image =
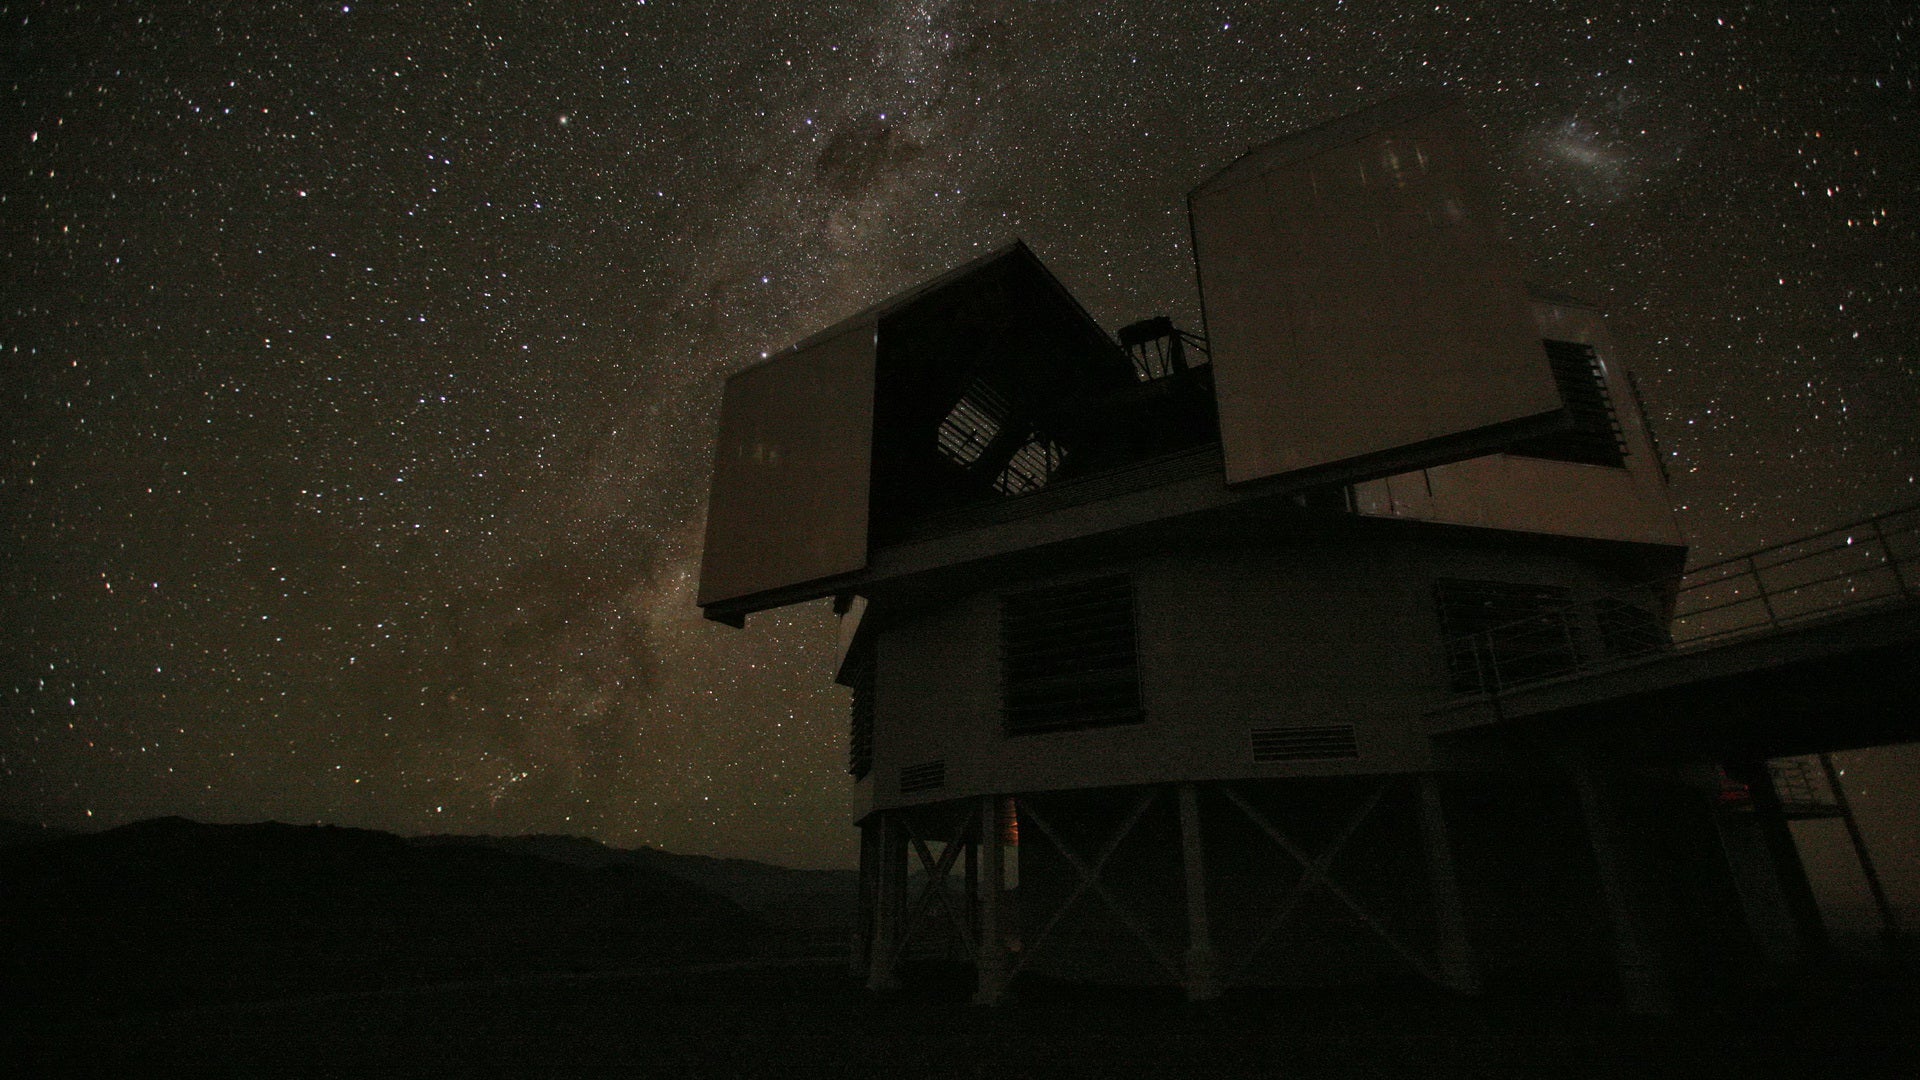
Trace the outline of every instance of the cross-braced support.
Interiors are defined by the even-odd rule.
[[[913,831],[911,819],[908,819],[908,831],[912,846],[927,876],[905,926],[898,948],[903,951],[923,924],[930,910],[930,901],[937,901],[970,959],[977,956],[972,930],[963,908],[956,908],[945,886],[946,880],[961,851],[969,846],[974,826],[971,815],[960,814],[954,834],[948,839],[938,860],[932,855],[925,839]]]
[[[956,906],[946,887],[949,874],[963,852],[971,850],[976,826],[971,813],[957,814],[957,825],[936,858],[926,838],[917,833],[912,813],[895,809],[878,813],[872,826],[874,864],[863,876],[874,878],[874,901],[870,942],[866,950],[868,988],[888,991],[899,987],[898,965],[915,935],[922,929],[933,906],[937,904],[968,957],[978,960],[979,953],[966,906]],[[919,893],[909,901],[907,894],[907,856],[911,849],[927,874]]]
[[[1292,917],[1308,894],[1317,887],[1335,898],[1361,923],[1424,978],[1443,986],[1448,985],[1426,960],[1408,948],[1329,875],[1330,864],[1369,817],[1396,780],[1389,777],[1377,784],[1330,844],[1316,857],[1311,857],[1230,785],[1221,785],[1222,793],[1267,837],[1298,864],[1302,874],[1257,937],[1238,970],[1243,971],[1249,967],[1274,934]]]
[[[1158,797],[1158,788],[1148,788],[1142,792],[1129,812],[1090,863],[1070,847],[1030,802],[1023,806],[1023,818],[1033,824],[1061,855],[1077,876],[1077,883],[1061,905],[1048,919],[1015,965],[1012,974],[1016,974],[1024,968],[1082,896],[1091,891],[1103,901],[1117,919],[1176,981],[1184,981],[1185,973],[1155,939],[1138,916],[1111,891],[1102,880],[1102,872],[1114,852],[1133,830]]]

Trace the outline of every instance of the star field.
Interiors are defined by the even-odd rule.
[[[831,615],[821,606],[755,617],[744,633],[704,623],[692,603],[721,376],[859,308],[1018,234],[1109,327],[1162,311],[1198,329],[1183,193],[1250,145],[1412,88],[1451,88],[1486,129],[1502,212],[1541,283],[1600,304],[1644,393],[1698,557],[1730,553],[1920,498],[1920,19],[1901,4],[934,2],[767,3],[23,3],[0,0],[5,52],[0,517],[0,814],[79,827],[169,812],[219,820],[322,820],[403,831],[549,831],[810,865],[849,861],[843,692],[830,685]]]

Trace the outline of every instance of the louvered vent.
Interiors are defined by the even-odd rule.
[[[1251,729],[1252,760],[1258,764],[1324,760],[1353,759],[1359,757],[1354,727],[1350,724],[1312,726],[1262,726]]]
[[[1507,451],[1516,455],[1624,468],[1627,449],[1596,350],[1592,345],[1548,339],[1543,342],[1555,382],[1574,427],[1567,431],[1522,442]]]
[[[1125,576],[1111,576],[1036,589],[1005,597],[1002,616],[1003,723],[1009,736],[1136,722],[1143,719],[1138,683],[1133,585]]]
[[[901,768],[899,789],[901,794],[911,794],[945,787],[945,766],[944,759]]]

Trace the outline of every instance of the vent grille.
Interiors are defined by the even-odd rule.
[[[1143,719],[1138,683],[1134,593],[1131,581],[1120,575],[1031,590],[1004,598],[1001,629],[1004,727],[1010,736],[1137,722]]]
[[[1251,731],[1252,759],[1257,764],[1323,760],[1353,759],[1359,757],[1354,725],[1349,724],[1312,726],[1270,726],[1254,727]]]
[[[944,759],[901,768],[899,788],[901,795],[909,794],[942,788],[945,786],[945,764]]]

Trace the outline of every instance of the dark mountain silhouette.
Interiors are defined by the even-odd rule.
[[[766,927],[726,896],[636,860],[560,860],[510,842],[419,842],[365,829],[280,824],[212,825],[165,817],[99,833],[63,837],[0,850],[0,920],[9,930],[0,947],[0,978],[19,1005],[123,1009],[538,973],[614,970],[660,963],[744,955],[768,938]]]
[[[436,835],[417,838],[412,843],[434,846],[474,845],[519,852],[584,868],[631,867],[668,874],[729,899],[769,927],[806,935],[832,935],[843,940],[851,925],[858,888],[858,873],[850,870],[806,870],[787,868],[750,860],[684,855],[652,848],[616,849],[587,838],[556,835],[497,836],[477,835]]]
[[[1418,1077],[1570,1075],[1911,1076],[1919,1002],[1909,972],[1833,970],[1816,979],[1760,987],[1743,1005],[1660,1024],[1619,1016],[1608,984],[1515,988],[1472,1001],[1418,985],[1330,988],[1323,992],[1245,990],[1196,1008],[1165,988],[1080,987],[1031,979],[1003,1010],[971,1008],[972,972],[964,963],[925,961],[912,989],[891,996],[866,993],[841,959],[766,955],[780,941],[732,902],[686,880],[705,873],[758,902],[852,876],[608,847],[567,837],[399,837],[364,830],[280,825],[211,826],[167,819],[0,850],[0,1076],[792,1076],[1055,1075],[1067,1062],[1076,1075],[1159,1078],[1269,1075]]]

